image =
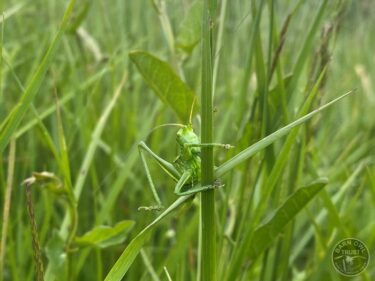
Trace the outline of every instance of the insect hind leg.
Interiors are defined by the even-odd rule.
[[[224,184],[222,184],[220,180],[216,179],[213,183],[214,184],[202,186],[200,184],[192,187],[185,191],[180,190],[177,194],[177,192],[174,192],[178,195],[182,196],[189,195],[197,193],[215,189],[220,188],[224,186]]]
[[[145,170],[147,179],[151,190],[157,205],[153,206],[145,207],[141,207],[138,209],[142,210],[155,211],[160,210],[164,208],[162,204],[159,196],[154,185],[152,177],[146,160],[145,153],[152,157],[162,169],[173,178],[177,178],[179,177],[178,173],[172,164],[160,157],[149,148],[144,142],[140,142],[138,146],[139,153],[143,166]]]

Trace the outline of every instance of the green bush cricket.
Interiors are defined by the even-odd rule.
[[[145,142],[141,141],[138,146],[141,159],[146,172],[146,175],[151,189],[158,206],[148,207],[141,209],[160,209],[162,205],[153,182],[144,153],[145,152],[151,156],[157,163],[176,183],[174,193],[180,196],[188,195],[219,187],[221,184],[216,181],[210,185],[202,186],[200,184],[201,172],[201,160],[200,155],[201,151],[201,147],[221,147],[227,149],[233,148],[234,147],[228,144],[212,143],[200,143],[200,139],[194,131],[192,124],[192,116],[195,99],[191,109],[188,125],[176,124],[165,124],[158,127],[165,126],[177,126],[181,128],[177,131],[176,139],[178,150],[178,154],[175,160],[171,163],[165,160],[152,151],[146,144]]]

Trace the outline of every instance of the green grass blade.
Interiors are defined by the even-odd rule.
[[[254,54],[255,43],[256,39],[256,34],[259,29],[262,14],[265,1],[260,1],[256,9],[256,14],[252,22],[248,41],[246,59],[246,66],[244,72],[244,76],[242,80],[242,84],[240,90],[240,100],[245,102],[248,92],[248,87],[251,75],[252,68],[253,64],[252,62]],[[239,106],[241,106],[240,110],[236,110],[237,114],[236,121],[237,119],[239,123],[243,118],[242,114],[246,111],[246,107],[249,105],[244,102]],[[253,2],[254,8],[255,10],[255,2]]]
[[[263,213],[267,206],[267,201],[269,196],[273,191],[282,174],[284,167],[290,156],[291,149],[296,141],[300,127],[295,127],[297,128],[292,129],[284,142],[283,146],[273,164],[272,169],[269,175],[266,180],[264,185],[262,189],[262,196],[263,200],[261,200],[256,208],[254,221],[257,221]],[[309,95],[299,111],[298,117],[302,117],[307,114],[311,106],[313,101],[317,94],[323,78],[326,71],[323,71],[320,76],[318,80],[315,84]]]
[[[196,45],[197,45],[201,38],[201,20],[202,16],[203,2],[199,0],[200,1],[194,1],[191,5],[186,15],[182,21],[178,31],[178,34],[176,40],[176,47],[181,49],[188,53],[191,53]]]
[[[227,161],[217,168],[215,172],[216,178],[221,176],[259,151],[263,149],[277,140],[287,134],[295,127],[307,121],[315,115],[320,112],[324,110],[350,94],[354,92],[351,91],[331,101],[317,109],[291,123],[271,134],[254,144],[250,146]]]
[[[97,216],[96,223],[101,224],[107,222],[116,205],[117,201],[124,189],[124,183],[128,180],[131,175],[133,168],[138,159],[138,152],[137,148],[139,141],[146,138],[152,127],[153,121],[156,115],[159,111],[161,107],[161,103],[157,102],[151,112],[146,114],[152,117],[144,120],[146,120],[139,133],[139,138],[135,140],[132,146],[129,150],[129,153],[124,161],[121,166],[122,169],[119,175],[114,182],[106,197],[105,202],[101,207]],[[88,256],[87,250],[81,257],[79,263],[84,264]],[[98,146],[102,142],[98,139]]]
[[[375,207],[375,172],[371,173],[371,171],[369,167],[368,166],[366,170],[367,174],[367,175],[369,179],[369,183],[370,183],[369,185],[373,204]]]
[[[92,135],[92,140],[89,146],[84,159],[80,168],[79,175],[75,182],[73,190],[75,199],[78,203],[87,175],[87,172],[93,160],[99,142],[98,142],[107,122],[108,118],[114,107],[121,93],[121,91],[125,83],[127,75],[125,74],[117,89],[116,89],[115,93],[102,114],[99,121],[96,126]],[[60,230],[60,234],[64,237],[66,236],[68,229],[68,217],[65,217],[64,221]]]
[[[158,3],[158,1],[154,0],[152,0],[153,6],[158,15],[160,22],[164,35],[169,47],[169,49],[173,57],[175,54],[175,39],[169,16],[168,16],[166,4],[167,3],[163,2]]]
[[[117,223],[113,227],[102,225],[97,226],[85,233],[79,237],[75,237],[74,242],[80,246],[95,246],[100,248],[104,248],[122,243],[125,239],[128,232],[132,229],[134,225],[134,221],[128,220],[124,220]]]
[[[84,20],[87,16],[90,9],[92,5],[92,2],[88,0],[83,0],[82,2],[81,0],[76,10],[75,15],[70,22],[69,26],[68,27],[68,31],[72,33],[76,32],[79,28]]]
[[[169,207],[151,223],[138,234],[129,244],[106,276],[105,281],[120,281],[124,276],[142,248],[152,230],[157,223],[180,206],[192,198],[190,194],[189,196],[180,197]]]
[[[27,132],[36,125],[38,124],[44,119],[56,111],[57,106],[58,105],[54,104],[50,106],[45,110],[39,114],[36,112],[34,119],[29,120],[28,122],[18,129],[15,133],[15,138],[17,139],[24,135]],[[85,90],[95,82],[99,79],[103,77],[109,70],[109,68],[105,67],[107,68],[102,69],[82,83],[83,84],[79,85],[78,89],[82,91]],[[70,101],[76,97],[76,92],[73,90],[67,94],[62,97],[59,101],[60,106],[63,106]]]
[[[253,211],[252,224],[248,224],[248,218],[250,214],[246,213],[253,209],[246,207],[246,210],[248,210],[242,218],[239,228],[239,233],[251,233],[253,226],[257,224],[260,219],[264,214],[264,212],[269,204],[269,198],[276,186],[280,182],[280,178],[285,167],[287,162],[290,160],[292,148],[296,141],[300,127],[296,127],[290,131],[282,147],[278,153],[278,156],[273,164],[272,169],[260,189],[260,194],[261,199]],[[299,111],[298,116],[301,117],[307,114],[316,95],[325,72],[323,71],[318,80],[315,84],[309,95]],[[234,256],[242,250],[238,248],[234,250]],[[252,238],[249,236],[245,237],[245,243],[247,243],[246,241]],[[293,178],[293,184],[296,184],[295,179],[296,181],[295,175]],[[275,195],[271,198],[275,199]],[[249,200],[248,204],[251,204]]]
[[[298,56],[297,61],[294,67],[292,80],[287,89],[287,93],[291,95],[292,99],[296,96],[292,94],[297,86],[300,77],[303,72],[303,68],[306,62],[309,57],[309,53],[313,45],[313,40],[318,30],[321,21],[324,15],[328,2],[329,1],[325,0],[321,2],[321,3],[312,25],[309,31],[305,40],[302,48]]]
[[[61,108],[59,102],[60,101],[56,101],[57,105],[56,104],[57,111],[56,109],[57,123],[57,135],[58,139],[59,155],[60,168],[64,176],[64,182],[70,193],[72,193],[71,173],[68,149],[67,147],[63,124],[61,113]]]
[[[86,171],[87,172],[92,162],[96,149],[98,145],[98,141],[104,129],[111,112],[115,106],[117,101],[119,98],[127,78],[127,73],[125,73],[114,94],[112,98],[108,104],[100,118],[98,123],[94,131],[92,136],[92,140],[87,151],[86,156],[81,166],[79,176],[74,186],[74,194],[77,200],[78,200],[82,191],[83,187],[87,175]]]
[[[188,250],[191,244],[189,243],[195,238],[198,229],[199,219],[199,212],[195,212],[195,213],[188,222],[185,220],[179,223],[184,231],[182,232],[176,232],[176,242],[173,247],[165,258],[161,264],[168,267],[171,273],[172,272],[176,271],[181,265],[175,262],[175,261],[182,258]],[[162,267],[157,270],[160,275],[162,272]],[[189,208],[187,206],[183,208]]]
[[[236,272],[237,268],[241,266],[245,255],[254,263],[255,259],[263,252],[282,231],[287,224],[305,207],[307,203],[316,196],[326,184],[326,180],[320,180],[310,185],[299,189],[288,198],[283,205],[278,208],[275,213],[267,222],[256,228],[254,232],[248,234],[250,235],[248,241],[242,247],[232,263],[229,271],[225,280],[235,280]]]
[[[76,0],[71,0],[68,5],[63,17],[61,25],[56,35],[46,53],[41,63],[34,74],[27,86],[24,93],[18,103],[14,108],[10,114],[10,118],[7,119],[7,123],[0,126],[2,129],[0,133],[0,154],[2,154],[10,139],[13,133],[21,121],[24,115],[37,93],[40,87],[43,80],[45,74],[49,66],[68,23],[71,14]]]
[[[92,140],[85,155],[82,165],[81,164],[79,175],[74,185],[73,191],[74,195],[74,200],[72,197],[72,201],[78,202],[80,196],[87,176],[87,172],[91,164],[96,151],[97,147],[99,143],[98,141],[104,129],[109,116],[115,105],[121,93],[123,87],[126,80],[126,73],[123,78],[116,90],[112,98],[103,112],[98,123],[95,128],[92,136]],[[60,236],[65,239],[68,237],[69,231],[69,227],[70,219],[69,214],[66,214],[62,224],[59,231]],[[49,264],[46,271],[45,278],[47,280],[56,280],[57,276],[53,273],[53,269]],[[74,237],[70,237],[71,240]]]
[[[202,63],[201,76],[202,81],[201,86],[201,100],[202,108],[201,113],[202,117],[201,136],[202,143],[212,143],[214,131],[213,122],[213,57],[214,35],[212,23],[216,21],[216,17],[215,13],[217,6],[216,1],[209,0],[205,0],[203,8],[202,21],[202,38],[201,59]],[[217,258],[216,235],[215,198],[215,190],[211,189],[200,193],[200,212],[199,255],[198,261],[200,265],[198,272],[198,281],[217,281]],[[202,147],[201,154],[201,185],[210,185],[214,180],[214,160],[212,147]]]
[[[367,163],[368,162],[364,161],[358,165],[358,166],[347,179],[340,187],[340,189],[332,196],[331,194],[333,204],[336,206],[345,199],[345,195],[349,197],[349,190],[353,185],[363,171]],[[299,239],[293,250],[292,254],[290,258],[290,262],[294,262],[301,253],[305,248],[308,243],[314,235],[314,231],[313,226],[309,226],[311,227],[305,231],[304,236]],[[329,212],[325,207],[316,215],[316,219],[317,223],[322,224]]]
[[[252,240],[251,239],[250,249],[247,254],[252,259],[257,258],[272,242],[282,231],[285,226],[313,199],[322,189],[327,183],[327,179],[322,179],[308,186],[299,189],[287,199],[283,205],[279,208],[269,221],[263,224],[257,228],[254,232]]]
[[[183,122],[189,121],[190,110],[195,96],[193,92],[179,77],[174,71],[169,64],[159,59],[144,51],[134,51],[129,54],[129,56],[132,61],[137,67],[148,85],[162,101],[173,109],[174,111]]]
[[[6,187],[4,194],[4,199],[2,200],[3,208],[2,217],[1,230],[0,253],[0,280],[2,281],[4,280],[3,276],[4,270],[4,259],[6,251],[8,231],[10,214],[10,210],[12,201],[12,196],[14,176],[15,161],[16,153],[16,143],[15,139],[11,139],[8,160],[8,167]]]
[[[160,281],[160,280],[150,260],[147,255],[145,250],[143,249],[140,250],[140,251],[143,262],[150,276],[152,281]]]
[[[26,3],[27,2],[19,2],[7,10],[3,11],[1,16],[0,19],[0,24],[3,24],[5,21],[6,20],[17,13],[18,12],[23,8],[25,7]]]
[[[150,130],[157,112],[161,109],[161,104],[159,101],[148,115],[153,117],[145,121],[144,125],[139,133],[140,138],[135,141],[132,146],[129,150],[129,153],[124,163],[124,167],[127,169],[123,169],[113,184],[111,189],[107,195],[106,200],[98,214],[98,222],[101,223],[105,222],[110,216],[111,212],[115,205],[116,201],[123,190],[125,181],[128,179],[132,172],[133,167],[137,161],[139,156],[137,147],[139,142],[146,137]]]

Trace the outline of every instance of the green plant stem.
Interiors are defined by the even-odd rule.
[[[201,95],[202,113],[202,120],[201,135],[202,143],[212,143],[213,139],[213,111],[212,107],[213,101],[213,90],[212,83],[213,79],[212,70],[212,24],[214,21],[215,1],[209,0],[204,0],[202,38],[202,91]],[[216,275],[216,245],[215,210],[215,190],[210,190],[201,193],[201,234],[200,260],[201,278],[202,281],[213,281],[217,280]],[[213,151],[212,147],[202,147],[202,167],[201,174],[202,185],[209,185],[213,183],[214,179]]]
[[[9,219],[11,202],[11,198],[13,186],[14,171],[15,163],[16,140],[13,137],[10,142],[10,146],[8,159],[8,163],[7,183],[6,187],[4,203],[3,212],[3,217],[1,237],[0,248],[0,281],[4,281],[4,274],[3,276],[4,268],[4,261],[6,249],[6,243],[9,223]]]

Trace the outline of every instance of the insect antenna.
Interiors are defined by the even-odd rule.
[[[159,125],[153,128],[148,134],[146,138],[146,139],[150,139],[148,138],[157,130],[164,127],[178,127],[182,128],[186,127],[182,124],[176,123],[167,123],[165,124]]]
[[[195,103],[196,99],[196,96],[194,96],[194,97],[191,108],[189,118],[189,125],[192,125],[192,117]]]

